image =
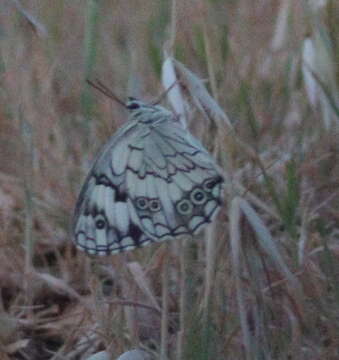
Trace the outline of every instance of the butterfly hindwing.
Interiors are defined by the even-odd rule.
[[[160,124],[151,131],[148,140],[144,145],[143,152],[143,166],[148,170],[138,172],[138,169],[133,167],[128,164],[126,172],[128,193],[134,203],[139,219],[144,231],[156,241],[160,241],[184,235],[192,235],[197,233],[205,224],[209,223],[220,207],[221,189],[223,180],[212,158],[204,148],[187,131],[172,123],[166,122]]]
[[[176,238],[185,235],[194,235],[210,222],[220,207],[223,179],[212,157],[190,133],[174,122],[174,115],[159,106],[145,106],[131,113],[131,120],[114,135],[99,154],[84,184],[78,199],[73,221],[73,229],[75,242],[78,247],[90,254],[104,255],[117,253],[146,245],[152,242]]]

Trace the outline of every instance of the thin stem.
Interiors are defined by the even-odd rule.
[[[162,302],[161,325],[161,345],[160,360],[167,360],[168,356],[168,304],[168,298],[169,294],[168,283],[168,257],[165,256],[163,265],[162,284]],[[168,244],[166,244],[166,249],[168,254]]]

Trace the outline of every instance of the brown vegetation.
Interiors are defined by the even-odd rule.
[[[288,359],[339,359],[339,238],[338,91],[339,37],[339,8],[337,0],[309,1],[270,0],[262,1],[167,1],[163,0],[71,1],[28,1],[8,0],[1,4],[0,25],[0,359],[83,359],[100,350],[108,350],[114,359],[123,352],[136,347],[145,348],[154,358],[185,359]],[[214,153],[227,175],[224,206],[215,223],[193,241],[179,240],[105,258],[90,258],[73,247],[69,227],[73,209],[81,183],[97,150],[127,118],[121,107],[87,86],[85,79],[99,77],[121,97],[132,95],[149,101],[161,92],[161,69],[165,49],[201,78],[208,80],[206,86],[233,123],[234,131],[225,122],[204,118],[191,102],[190,128]]]

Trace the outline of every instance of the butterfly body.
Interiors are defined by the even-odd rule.
[[[107,143],[97,157],[79,195],[73,221],[73,233],[76,246],[90,254],[104,255],[112,254],[144,246],[150,243],[195,234],[212,220],[220,207],[221,201],[223,178],[212,157],[194,137],[180,125],[174,114],[161,106],[148,105],[132,98],[126,105],[130,112],[129,120]]]

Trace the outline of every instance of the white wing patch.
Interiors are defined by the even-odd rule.
[[[113,254],[145,246],[151,242],[162,241],[195,234],[211,221],[220,208],[221,203],[223,179],[213,159],[198,141],[187,131],[177,125],[165,110],[159,110],[160,106],[146,106],[142,116],[135,115],[134,126],[129,121],[104,148],[94,164],[86,180],[77,202],[73,223],[74,240],[78,247],[90,254],[102,255]]]

